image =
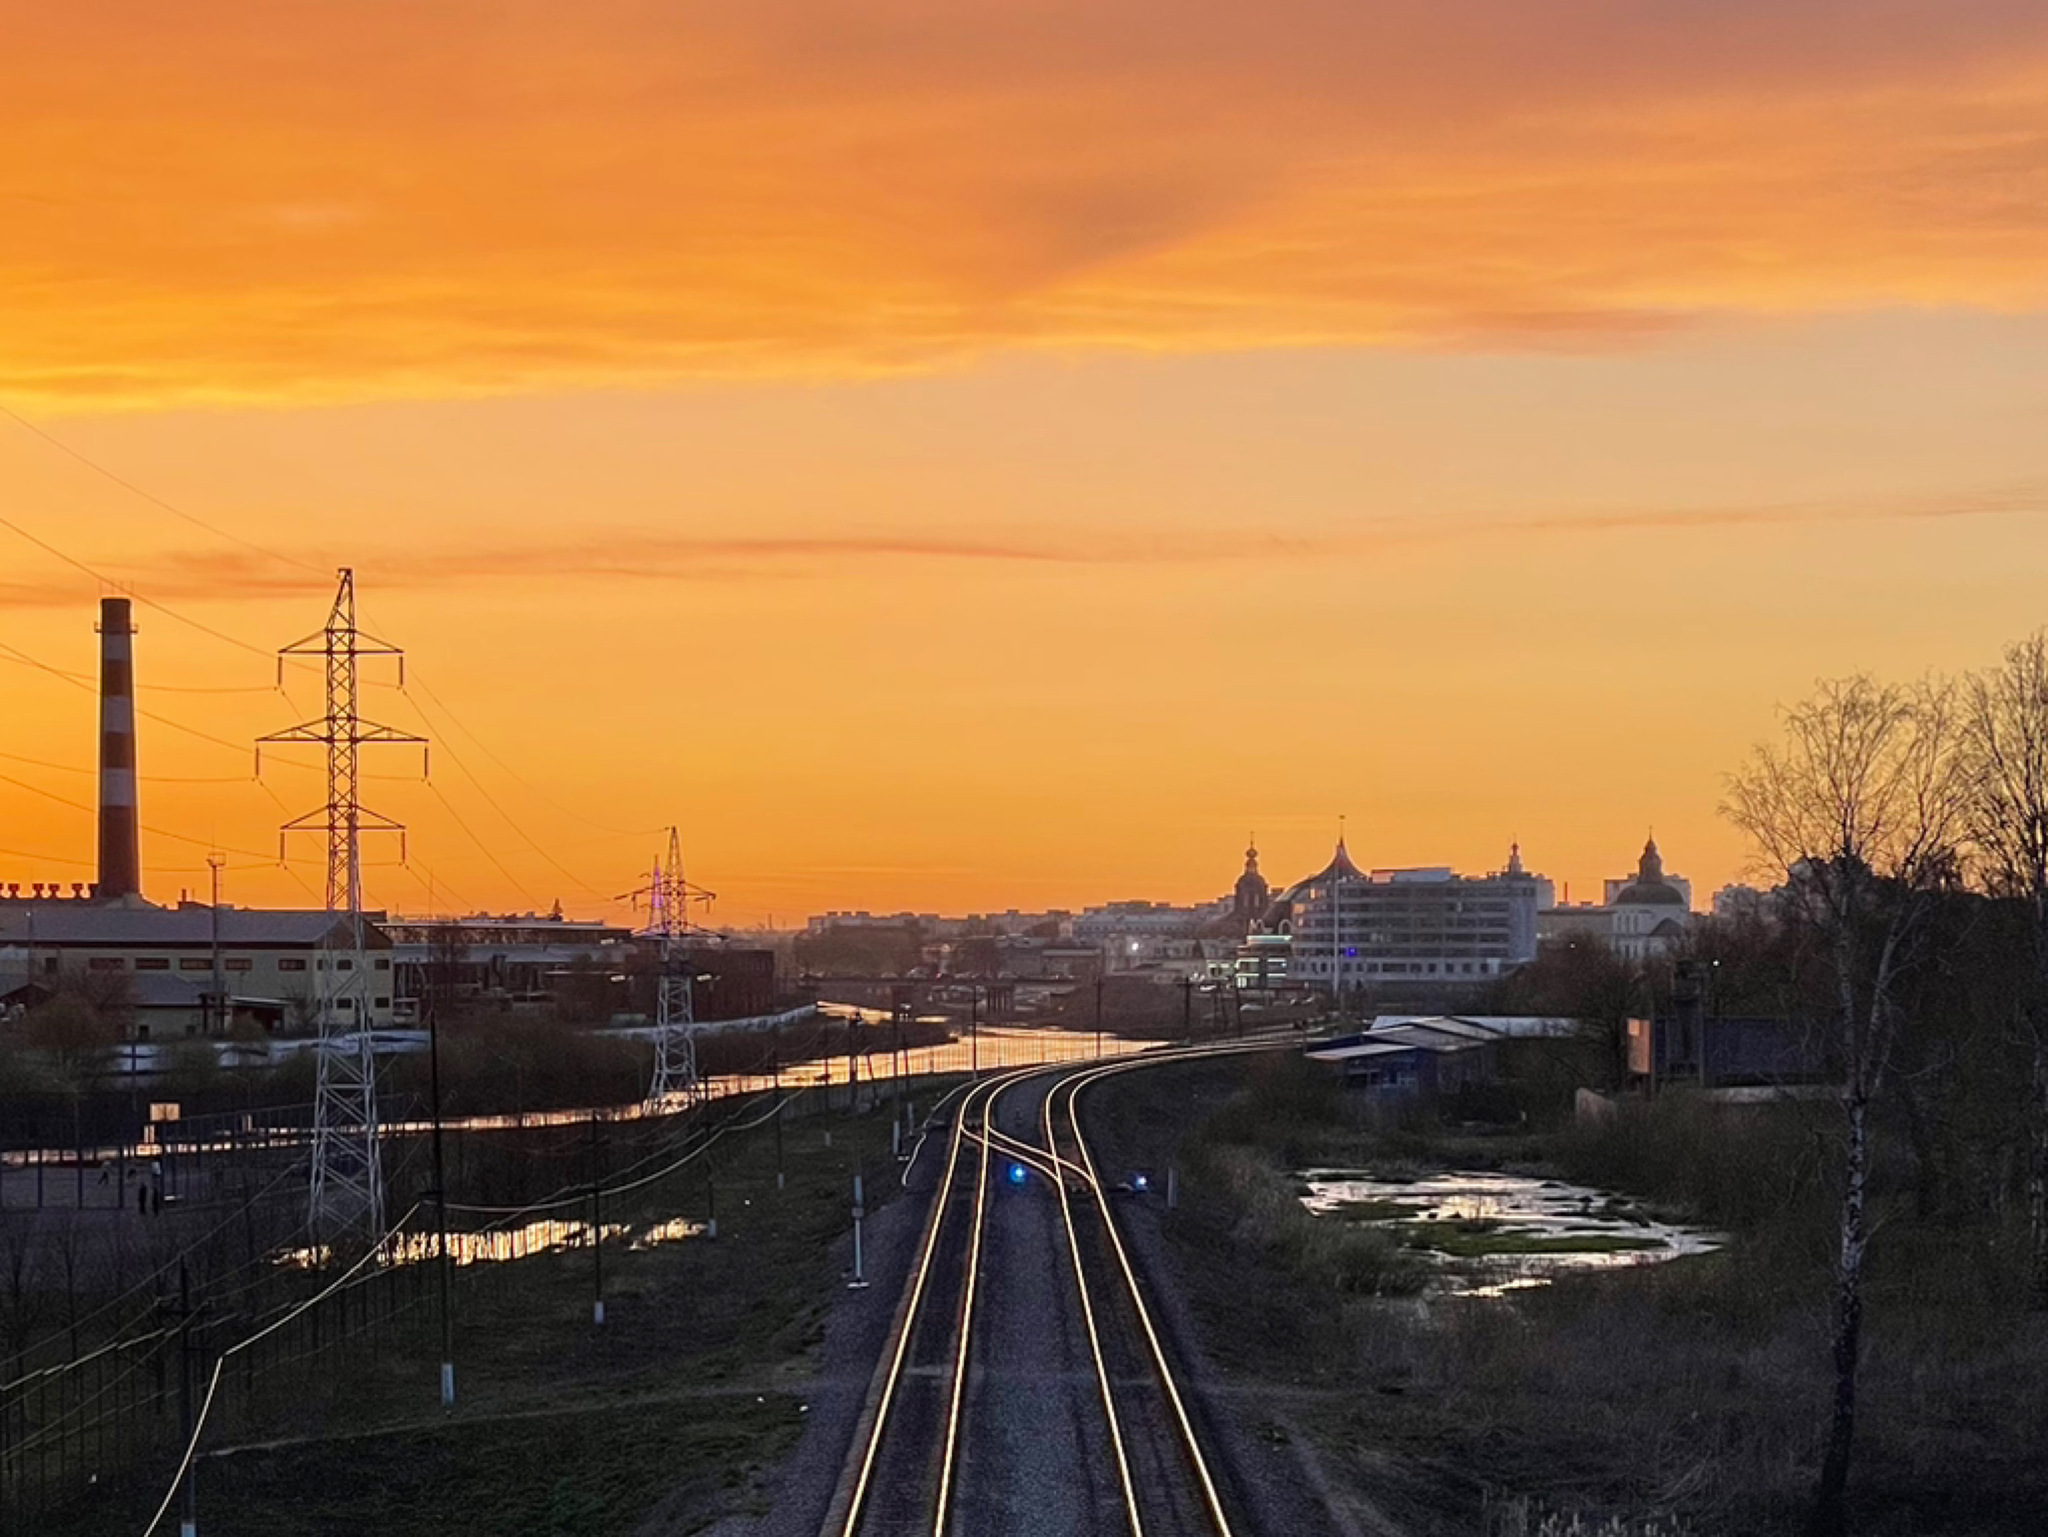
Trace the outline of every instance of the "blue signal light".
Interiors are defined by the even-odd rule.
[[[1012,1185],[1020,1186],[1026,1183],[1028,1172],[1024,1165],[1012,1162],[1008,1167],[1007,1178]]]
[[[1149,1176],[1141,1173],[1134,1175],[1132,1183],[1135,1191],[1142,1192],[1149,1189]]]

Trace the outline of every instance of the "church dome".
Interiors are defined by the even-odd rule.
[[[1652,836],[1646,843],[1640,860],[1636,878],[1616,895],[1614,905],[1669,906],[1684,908],[1687,904],[1684,895],[1664,878],[1663,861]]]

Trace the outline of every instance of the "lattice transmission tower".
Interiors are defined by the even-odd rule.
[[[324,832],[327,838],[326,910],[332,917],[321,942],[314,985],[319,1039],[309,1194],[309,1224],[317,1238],[356,1227],[375,1237],[385,1230],[374,1051],[375,995],[366,952],[362,894],[361,836],[367,832],[404,833],[402,825],[361,805],[360,749],[373,745],[425,745],[425,738],[363,720],[359,711],[359,662],[364,657],[395,657],[403,684],[403,652],[357,628],[353,570],[345,567],[324,629],[279,650],[280,688],[288,658],[320,658],[324,664],[326,712],[324,716],[258,739],[257,773],[264,744],[320,745],[326,750],[326,805],[282,825],[280,857],[289,833]]]
[[[646,1102],[659,1106],[679,1098],[686,1101],[698,1091],[694,997],[694,964],[687,950],[691,937],[714,938],[713,931],[691,924],[687,911],[692,903],[708,907],[715,895],[686,881],[683,872],[678,829],[670,828],[666,856],[655,863],[650,884],[628,895],[635,903],[646,902],[650,922],[640,931],[641,937],[657,942],[658,962],[654,1067]]]

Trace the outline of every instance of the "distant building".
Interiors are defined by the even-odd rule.
[[[1482,877],[1460,877],[1447,867],[1364,871],[1355,866],[1341,838],[1331,864],[1287,892],[1285,922],[1292,941],[1288,972],[1290,980],[1340,997],[1478,988],[1535,958],[1538,914],[1550,885],[1525,869],[1517,846],[1505,868]]]
[[[1717,890],[1712,899],[1712,913],[1718,919],[1734,921],[1771,919],[1777,915],[1781,898],[1780,892],[1768,891],[1744,884],[1730,884]]]
[[[1271,903],[1271,888],[1259,869],[1255,838],[1250,841],[1245,854],[1245,867],[1234,888],[1231,915],[1235,926],[1242,932],[1247,933],[1260,922]]]
[[[1278,994],[1289,987],[1292,937],[1289,933],[1254,932],[1247,935],[1238,947],[1235,958],[1235,983],[1241,993],[1260,995]]]
[[[1624,959],[1640,962],[1671,952],[1683,939],[1691,921],[1690,884],[1683,877],[1667,876],[1655,839],[1647,840],[1633,878],[1606,882],[1606,901],[1600,905],[1587,904],[1546,908],[1539,916],[1539,935],[1544,940],[1592,937],[1607,943]]]
[[[132,899],[115,903],[69,900],[0,903],[0,949],[21,957],[20,970],[0,985],[17,1003],[32,1004],[75,975],[124,985],[133,1008],[136,1040],[158,1040],[223,1033],[243,1024],[274,1034],[314,1028],[321,975],[329,963],[348,969],[355,961],[328,948],[347,943],[347,917],[322,910],[255,910],[188,902],[166,909]],[[363,944],[370,978],[362,989],[364,1024],[375,1029],[393,1023],[395,983],[391,945],[373,922],[365,922]],[[355,999],[343,997],[342,1007],[353,1010]]]
[[[1513,1016],[1431,1016],[1381,1015],[1363,1033],[1309,1044],[1305,1049],[1307,1059],[1338,1070],[1347,1084],[1387,1097],[1432,1097],[1496,1081],[1503,1046],[1508,1042],[1568,1038],[1577,1030],[1577,1021],[1561,1018]]]
[[[631,931],[619,925],[530,914],[502,916],[486,915],[438,919],[394,918],[378,924],[391,944],[397,980],[396,1009],[401,1020],[414,1020],[436,979],[450,1000],[512,1008],[539,1006],[553,1001],[559,980],[577,966],[608,969],[621,965],[632,938]]]

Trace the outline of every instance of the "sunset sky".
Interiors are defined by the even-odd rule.
[[[1969,668],[2048,619],[2048,7],[2035,0],[1489,0],[929,0],[0,2],[0,407],[0,632],[0,880],[89,879],[94,711],[89,692],[26,661],[90,675],[102,576],[139,593],[141,706],[142,748],[145,881],[159,900],[203,886],[206,843],[230,849],[229,899],[301,906],[322,880],[312,839],[278,869],[275,826],[320,798],[305,753],[251,782],[246,742],[316,708],[307,674],[274,691],[268,651],[320,626],[337,564],[357,568],[369,625],[410,652],[411,687],[369,689],[367,710],[436,739],[430,785],[415,752],[377,757],[372,802],[414,831],[370,850],[375,904],[614,913],[674,821],[724,923],[842,908],[957,910],[1219,894],[1254,829],[1276,882],[1322,862],[1343,815],[1361,863],[1497,866],[1510,844],[1580,898],[1629,867],[1648,827],[1703,900],[1744,861],[1716,808],[1723,773],[1820,674]]]

